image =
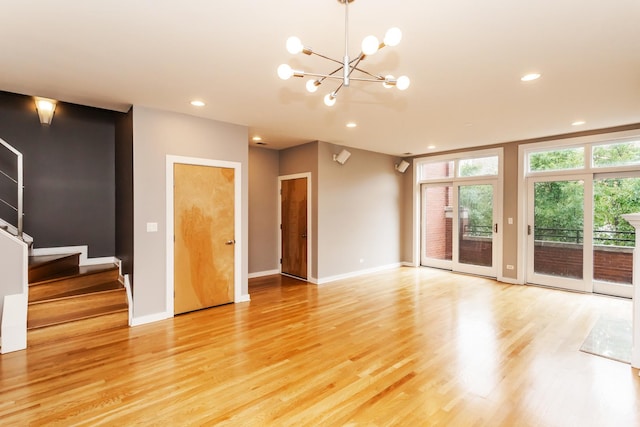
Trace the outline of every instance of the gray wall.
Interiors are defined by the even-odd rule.
[[[133,123],[134,241],[134,316],[138,318],[166,313],[166,175],[166,155],[172,155],[240,162],[242,166],[242,267],[241,294],[248,294],[247,277],[248,261],[248,131],[246,127],[169,112],[133,106]],[[147,233],[146,226],[148,222],[158,222],[158,232]]]
[[[318,226],[319,280],[363,270],[379,268],[401,262],[401,254],[400,241],[401,237],[402,187],[403,175],[394,170],[394,157],[387,155],[346,147],[351,152],[351,156],[343,166],[332,160],[333,154],[338,154],[343,147],[319,141],[318,158]]]
[[[250,147],[248,153],[249,159],[249,251],[248,268],[249,274],[279,270],[278,237],[278,202],[279,198],[278,191],[279,151],[254,147]]]

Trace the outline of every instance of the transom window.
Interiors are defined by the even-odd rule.
[[[619,142],[610,142],[586,144],[565,148],[555,148],[530,151],[527,158],[527,172],[531,173],[590,170],[598,171],[604,169],[619,169],[630,168],[636,169],[640,164],[640,139],[635,139]]]

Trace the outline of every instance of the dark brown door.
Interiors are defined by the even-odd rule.
[[[282,273],[302,278],[307,280],[307,178],[295,178],[281,181],[281,219],[282,265],[281,269]]]
[[[235,204],[234,197],[234,168],[228,168],[183,164],[174,164],[174,171],[174,313],[177,314],[232,302],[234,294],[234,208]]]

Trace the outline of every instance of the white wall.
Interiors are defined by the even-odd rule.
[[[162,318],[166,305],[166,155],[172,155],[240,162],[242,166],[242,255],[241,294],[248,294],[247,276],[248,262],[248,129],[242,126],[204,119],[186,115],[134,106],[133,114],[134,250],[135,260],[133,278],[134,319],[147,319]],[[146,232],[146,225],[150,221],[158,224],[158,232]]]
[[[6,232],[0,230],[0,322],[1,324],[4,311],[4,297],[10,295],[21,294],[27,292],[27,244]],[[24,332],[26,332],[26,324]]]

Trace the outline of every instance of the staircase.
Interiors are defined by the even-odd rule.
[[[126,290],[119,280],[119,270],[117,264],[107,264],[84,266],[79,266],[79,254],[68,254],[64,255],[36,256],[29,257],[29,287],[27,324],[28,334],[28,347],[62,339],[115,328],[128,327],[128,307]]]

